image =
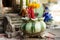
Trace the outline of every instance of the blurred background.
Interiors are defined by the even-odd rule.
[[[49,29],[47,29],[48,32],[54,33],[56,36],[55,36],[55,40],[60,40],[60,0],[40,0],[41,3],[48,4],[48,8],[49,8],[49,13],[51,13],[52,16],[53,16],[53,20],[55,20],[53,21],[54,23],[52,24],[52,27],[50,27]],[[0,16],[2,14],[4,15],[4,12],[3,11],[5,11],[4,6],[3,6],[4,4],[3,3],[2,0],[0,0]],[[15,5],[13,5],[14,2],[13,3],[11,1],[12,5],[10,5],[10,8],[13,5],[15,7]],[[16,0],[18,5],[20,0],[18,0],[18,1]],[[6,40],[4,38],[2,38],[0,40]],[[14,11],[20,12],[14,9],[13,7]],[[13,38],[11,40],[16,40]],[[15,1],[15,0],[12,0]],[[4,0],[3,1],[4,1]],[[8,5],[9,5],[9,4]],[[8,40],[8,39],[7,39]],[[10,39],[9,40],[10,40]]]

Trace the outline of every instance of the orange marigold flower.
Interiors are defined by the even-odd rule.
[[[33,2],[28,4],[29,7],[38,8],[40,7],[40,4],[36,3],[37,2]]]

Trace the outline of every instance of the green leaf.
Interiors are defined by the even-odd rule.
[[[32,22],[32,25],[31,30],[33,34],[35,31],[35,22]]]

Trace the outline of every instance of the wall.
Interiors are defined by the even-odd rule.
[[[0,13],[2,13],[2,0],[0,0]]]
[[[55,4],[51,3],[49,8],[50,10],[51,15],[52,14],[54,21],[60,24],[60,2],[59,0],[57,4]]]

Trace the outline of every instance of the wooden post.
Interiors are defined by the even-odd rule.
[[[16,0],[12,0],[12,9],[15,13],[17,11],[16,2]]]

